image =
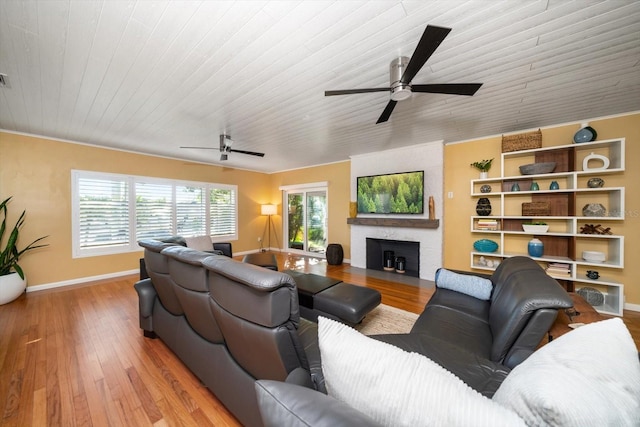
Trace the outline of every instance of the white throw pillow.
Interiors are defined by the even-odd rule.
[[[426,357],[415,353],[410,353],[389,344],[374,340],[341,323],[321,317],[319,321],[319,340],[323,371],[329,395],[368,415],[384,426],[524,426],[524,422],[513,412],[493,402],[471,388],[454,375]]]
[[[456,291],[483,300],[488,300],[491,298],[491,294],[493,287],[491,280],[481,277],[472,275],[456,273],[446,269],[441,268],[436,271],[435,282],[437,287]]]
[[[614,318],[582,326],[556,339],[539,349],[510,373],[494,395],[493,400],[515,411],[531,426],[640,426],[640,364],[636,347],[630,333],[620,318]]]
[[[189,248],[201,251],[213,251],[213,245],[212,240],[210,236],[198,236],[196,237],[185,237],[186,244]]]

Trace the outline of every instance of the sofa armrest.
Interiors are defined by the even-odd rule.
[[[139,281],[134,284],[134,287],[138,295],[139,299],[139,313],[141,317],[148,317],[152,315],[154,302],[157,294],[155,289],[152,284],[151,279],[147,278]]]
[[[139,318],[140,328],[144,330],[145,334],[153,332],[153,309],[155,301],[156,301],[157,293],[150,279],[148,278],[134,283],[134,287],[138,295],[139,301]]]
[[[344,427],[373,426],[377,425],[374,421],[364,414],[338,400],[314,390],[296,385],[282,382],[267,380],[258,380],[255,384],[259,408],[265,427],[279,427],[283,426],[296,427]]]
[[[306,319],[301,317],[298,329],[298,335],[306,356],[308,367],[308,373],[309,373],[315,389],[326,394],[326,388],[322,368],[320,351],[318,339],[318,327],[317,323],[309,321]]]

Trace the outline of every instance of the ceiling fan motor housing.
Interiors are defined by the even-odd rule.
[[[401,101],[410,97],[412,93],[411,86],[409,83],[402,84],[401,80],[403,75],[410,60],[410,58],[402,56],[391,61],[389,69],[390,69],[390,80],[391,100],[396,101]]]

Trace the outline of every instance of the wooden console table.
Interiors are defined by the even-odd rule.
[[[596,311],[586,300],[576,293],[569,293],[574,305],[572,309],[559,310],[558,315],[548,334],[549,341],[550,341],[572,330],[568,325],[571,323],[582,323],[587,324],[606,319],[607,318]]]

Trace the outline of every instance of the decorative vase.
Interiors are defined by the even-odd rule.
[[[559,185],[557,181],[552,181],[549,187],[550,190],[557,190],[559,189]]]
[[[491,201],[487,198],[480,198],[477,203],[476,207],[476,211],[478,215],[483,216],[488,216],[490,215],[492,210],[490,202]]]
[[[574,143],[581,143],[590,142],[596,140],[597,136],[597,132],[587,123],[582,123],[580,128],[575,134],[573,138]]]
[[[487,179],[488,177],[488,172],[486,171],[481,171],[480,174],[480,179]]]
[[[14,272],[7,275],[0,276],[0,305],[2,305],[13,301],[16,299],[25,291],[27,282],[25,277],[25,279],[20,278],[19,274]]]
[[[604,217],[606,214],[606,210],[605,206],[599,203],[588,203],[583,207],[582,212],[583,216],[588,217]]]
[[[518,183],[517,182],[512,185],[511,190],[513,192],[520,191],[520,188]]]
[[[533,181],[531,184],[530,189],[532,191],[538,191],[539,189],[539,184],[538,186],[537,182]]]
[[[350,202],[349,205],[349,214],[350,218],[356,218],[357,216],[357,202]]]
[[[544,247],[543,242],[536,238],[534,238],[529,241],[528,246],[528,252],[531,257],[542,257],[544,251]]]
[[[583,161],[583,171],[591,171],[606,170],[610,165],[610,161],[607,157],[602,155],[596,154],[592,152],[590,155],[586,156]],[[590,167],[588,163],[592,160],[601,161],[602,165],[598,167]]]

